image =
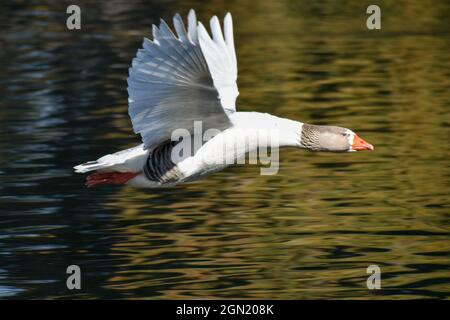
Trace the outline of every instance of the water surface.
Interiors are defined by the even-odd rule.
[[[382,298],[447,298],[450,292],[449,189],[450,22],[448,2],[378,1],[382,9],[382,31],[368,31],[365,25],[367,3],[359,1],[215,1],[205,5],[202,1],[113,1],[97,4],[78,1],[82,9],[82,31],[68,31],[65,26],[65,5],[57,1],[19,1],[12,5],[3,4],[0,13],[0,84],[2,88],[0,111],[0,298],[239,298],[313,299]],[[276,176],[259,176],[259,167],[232,167],[209,178],[172,189],[144,190],[116,187],[85,189],[83,176],[72,173],[72,166],[141,143],[132,132],[127,112],[126,71],[144,36],[150,36],[150,26],[161,17],[169,20],[174,12],[185,14],[193,6],[203,22],[213,14],[233,13],[239,69],[239,110],[257,110],[316,124],[333,124],[351,128],[376,147],[374,153],[318,154],[289,149],[281,151],[281,169]],[[82,291],[66,290],[66,268],[75,263],[82,269]],[[375,263],[382,269],[382,290],[369,291],[366,286],[366,268]]]

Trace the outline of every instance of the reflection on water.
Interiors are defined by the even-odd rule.
[[[206,5],[199,2],[126,1],[119,0],[96,4],[82,4],[82,31],[70,32],[65,29],[65,6],[54,0],[45,6],[36,1],[22,1],[0,9],[0,60],[0,82],[3,92],[0,104],[0,298],[31,298],[388,298],[449,297],[449,260],[449,126],[450,82],[448,2],[436,1],[433,6],[419,1],[386,1],[379,4],[383,11],[382,31],[368,31],[365,27],[365,6],[358,1],[335,2],[285,1],[216,1]],[[86,190],[82,176],[73,174],[71,166],[140,143],[132,132],[126,110],[126,71],[144,35],[150,35],[150,24],[177,11],[184,13],[191,7],[197,8],[201,18],[231,10],[234,16],[239,65],[239,110],[258,110],[317,124],[335,124],[353,129],[376,146],[375,152],[352,154],[316,154],[284,149],[279,175],[260,177],[258,167],[234,167],[203,180],[172,189],[150,190],[110,187]],[[67,265],[78,264],[82,270],[82,290],[73,293],[65,288]],[[373,263],[382,268],[382,290],[370,293],[366,287],[366,268]]]

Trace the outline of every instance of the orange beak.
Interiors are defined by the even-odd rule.
[[[368,143],[355,134],[354,137],[352,146],[352,150],[356,151],[367,150],[374,150],[374,146],[372,144]]]

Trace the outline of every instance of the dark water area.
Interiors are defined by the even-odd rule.
[[[159,298],[376,299],[448,298],[450,293],[450,200],[450,127],[450,5],[448,1],[378,1],[382,14],[382,30],[372,32],[366,28],[366,7],[372,3],[364,1],[162,1],[112,1],[103,2],[25,1],[3,2],[0,6],[0,220],[0,298]],[[261,176],[257,166],[233,167],[199,181],[169,189],[143,190],[124,187],[85,188],[83,175],[73,173],[72,166],[141,143],[132,131],[127,112],[126,79],[130,63],[145,36],[151,37],[151,25],[161,17],[169,21],[176,11],[185,16],[190,8],[195,8],[201,21],[206,22],[214,13],[223,16],[228,9],[233,15],[239,74],[238,110],[267,112],[308,123],[336,125],[351,128],[376,147],[374,152],[341,154],[320,154],[291,149],[280,152],[280,172],[273,176]],[[79,4],[82,11],[82,29],[73,31],[66,29],[67,5]],[[82,269],[82,290],[66,289],[66,268],[74,263]],[[382,290],[368,290],[366,268],[374,263],[381,268]]]

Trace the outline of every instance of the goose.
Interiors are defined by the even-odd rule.
[[[87,177],[86,187],[102,185],[126,185],[139,188],[149,188],[174,186],[180,183],[199,179],[210,173],[219,171],[230,165],[229,159],[242,159],[248,153],[263,147],[294,147],[312,151],[345,152],[373,150],[373,146],[362,139],[350,129],[334,126],[313,125],[265,113],[236,111],[236,100],[239,93],[237,85],[237,62],[234,43],[232,17],[229,12],[224,17],[223,30],[216,15],[210,19],[211,37],[202,23],[197,21],[195,12],[191,9],[187,18],[187,31],[180,15],[175,13],[173,21],[176,36],[165,21],[161,19],[159,27],[152,25],[153,41],[144,37],[143,48],[138,50],[129,69],[128,84],[128,111],[134,132],[141,136],[142,144],[74,167],[76,173],[90,173]],[[183,142],[201,135],[201,144],[187,152],[176,150]],[[224,150],[223,144],[250,141],[237,147]],[[173,132],[181,129],[185,134],[174,141]],[[267,139],[258,139],[254,132],[269,134]],[[205,138],[205,133],[212,130],[213,134]]]

